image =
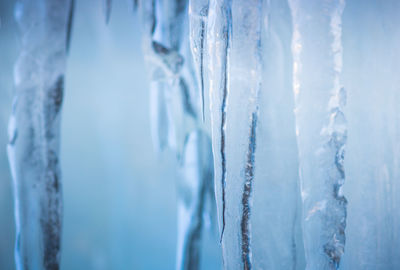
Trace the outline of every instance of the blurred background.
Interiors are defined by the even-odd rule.
[[[138,18],[129,7],[128,0],[114,1],[110,22],[108,26],[104,23],[101,0],[76,1],[72,41],[68,61],[62,119],[61,159],[64,197],[64,212],[61,269],[174,269],[177,231],[176,180],[176,169],[178,165],[173,154],[167,151],[158,156],[153,151],[150,133],[149,118],[148,83],[141,50],[140,29]],[[15,269],[13,254],[15,233],[14,229],[12,185],[6,152],[8,119],[10,114],[13,91],[13,66],[19,50],[19,36],[13,16],[14,0],[0,0],[0,217],[0,270]],[[221,256],[217,232],[204,232],[201,263],[202,269],[221,269]]]

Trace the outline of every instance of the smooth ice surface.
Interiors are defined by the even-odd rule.
[[[348,139],[345,162],[346,180],[344,187],[344,193],[348,201],[348,214],[346,230],[346,240],[345,251],[340,269],[387,269],[392,270],[400,268],[400,260],[397,252],[400,247],[399,193],[400,189],[399,161],[399,103],[399,78],[398,74],[400,59],[399,45],[400,41],[399,23],[400,1],[373,1],[347,1],[342,20],[343,36],[343,83],[346,88],[347,96],[347,103],[345,111],[348,124]]]

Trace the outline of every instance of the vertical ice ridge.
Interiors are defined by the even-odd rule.
[[[193,199],[189,200],[184,200],[180,207],[184,206],[186,211],[180,210],[187,214],[186,218],[181,218],[181,222],[186,221],[189,225],[181,228],[180,233],[185,233],[184,248],[184,253],[183,258],[177,260],[182,263],[176,269],[199,269],[200,265],[200,244],[203,226],[204,228],[203,219],[207,195],[211,184],[213,175],[212,168],[209,164],[209,161],[212,156],[210,145],[210,141],[207,135],[203,131],[194,131],[188,135],[185,144],[185,151],[183,157],[183,163],[180,170],[186,175],[182,179],[186,182],[180,187],[186,187],[186,194],[190,194]]]
[[[204,60],[206,36],[207,21],[209,0],[189,0],[189,12],[190,34],[190,41],[191,49],[193,57],[195,64],[197,79],[200,86],[202,119],[204,123],[205,118],[204,105]]]
[[[71,0],[71,2],[69,10],[67,27],[67,31],[66,46],[66,50],[67,54],[69,53],[71,40],[73,23],[74,14],[75,4],[75,0]]]
[[[226,115],[227,109],[228,87],[228,69],[227,71],[228,63],[228,55],[229,47],[230,31],[229,27],[230,19],[230,1],[228,0],[226,4],[226,9],[227,23],[224,29],[222,30],[225,37],[222,37],[225,43],[225,47],[221,61],[224,61],[225,63],[223,67],[222,90],[221,116],[220,135],[221,133],[220,142],[221,168],[222,168],[221,182],[222,188],[222,229],[221,233],[220,242],[222,241],[225,229],[226,223],[225,219],[226,203],[226,173],[226,155],[225,151],[226,133]]]
[[[225,145],[226,137],[225,133],[226,129],[226,102],[228,94],[227,83],[227,76],[226,65],[224,68],[223,88],[222,91],[223,91],[221,108],[221,116],[220,135],[221,133],[220,142],[221,167],[222,169],[221,181],[222,191],[222,229],[220,238],[220,242],[222,242],[226,224],[225,223],[226,200],[225,198],[226,194],[225,187],[226,189],[226,166]],[[227,57],[227,55],[224,56]]]
[[[226,178],[226,156],[225,152],[226,134],[225,135],[226,127],[227,99],[229,94],[228,83],[228,63],[229,45],[231,26],[231,0],[211,0],[210,2],[207,34],[208,58],[208,63],[210,78],[209,92],[210,98],[210,109],[212,113],[211,121],[212,125],[213,140],[213,149],[215,158],[214,162],[216,170],[216,175],[221,175],[219,180],[221,187],[221,229],[220,242],[222,242],[226,225],[225,220],[226,202],[225,198]],[[220,172],[217,172],[217,168],[220,168]]]
[[[331,35],[333,36],[332,49],[332,53],[334,58],[333,65],[335,76],[332,96],[329,101],[330,113],[330,119],[327,128],[323,129],[322,133],[326,132],[330,139],[327,147],[332,147],[335,155],[334,161],[336,172],[331,174],[333,185],[333,193],[334,201],[332,206],[332,210],[336,210],[336,216],[334,232],[332,237],[329,242],[324,245],[324,250],[337,269],[339,266],[341,257],[344,253],[345,239],[345,233],[347,210],[347,201],[342,193],[341,188],[345,180],[344,162],[345,146],[347,138],[347,129],[345,116],[343,112],[343,107],[346,101],[346,94],[345,90],[340,83],[340,76],[342,69],[342,59],[341,26],[341,17],[345,4],[344,0],[339,0],[338,6],[333,12],[330,23],[331,29]]]
[[[302,193],[304,226],[303,231],[307,265],[306,270],[323,269],[338,269],[345,245],[346,208],[347,202],[341,191],[345,176],[343,164],[347,132],[346,121],[342,110],[345,103],[345,91],[340,82],[340,78],[342,66],[341,17],[345,5],[344,0],[338,0],[327,3],[323,3],[316,1],[289,0],[292,13],[294,30],[292,43],[293,61],[293,88],[295,96],[296,132],[300,157],[300,176]],[[313,35],[319,35],[320,42],[313,40]],[[310,70],[316,70],[317,74]],[[313,28],[314,32],[309,31]]]
[[[201,226],[202,220],[198,218],[200,214],[197,212],[202,206],[201,204],[197,205],[194,202],[202,201],[202,187],[199,189],[197,177],[199,177],[196,165],[198,164],[198,156],[196,156],[199,136],[195,132],[189,135],[188,135],[185,141],[185,150],[183,154],[182,161],[180,168],[183,175],[182,179],[183,183],[178,186],[182,189],[186,189],[181,193],[187,196],[178,197],[183,201],[177,205],[180,213],[179,220],[178,234],[183,236],[178,237],[177,269],[197,269],[199,261],[199,257],[198,242],[201,236]],[[195,197],[199,199],[191,200],[185,197]]]
[[[201,95],[201,99],[202,117],[203,121],[205,120],[204,103],[204,68],[203,70],[204,62],[204,44],[205,38],[204,40],[205,30],[205,24],[203,21],[201,24],[202,30],[201,37],[201,41],[200,52],[201,50],[200,57],[200,68],[199,66],[200,72],[200,81]]]
[[[143,0],[139,2],[139,7],[142,23],[143,30],[142,45],[148,71],[150,82],[150,103],[151,125],[151,132],[155,149],[159,152],[167,147],[174,144],[171,138],[174,137],[172,126],[171,106],[168,105],[168,91],[171,87],[170,81],[176,78],[181,69],[183,64],[183,57],[174,49],[169,47],[165,44],[156,39],[157,31],[163,24],[162,18],[157,17],[157,8],[159,8],[159,1],[153,0]]]
[[[231,0],[226,0],[224,1],[226,16],[226,24],[222,30],[225,37],[221,37],[225,43],[224,45],[223,58],[225,63],[223,67],[222,90],[221,119],[220,134],[221,132],[221,149],[220,147],[221,161],[222,173],[221,177],[222,191],[222,204],[223,202],[222,211],[222,216],[223,222],[221,234],[220,241],[222,241],[225,229],[226,223],[225,219],[226,207],[226,173],[227,175],[226,166],[226,155],[225,151],[226,135],[226,124],[227,102],[229,92],[228,87],[228,64],[229,58],[228,56],[230,39],[231,9]]]
[[[256,133],[258,113],[256,109],[256,112],[253,112],[251,118],[251,124],[249,136],[249,145],[247,155],[247,159],[245,171],[245,182],[243,190],[242,199],[242,205],[241,230],[241,236],[242,260],[245,270],[249,270],[252,269],[251,237],[251,225],[250,221],[251,209],[251,201],[252,188],[254,177],[255,161],[256,139]]]
[[[62,221],[62,192],[59,159],[59,150],[60,118],[63,95],[63,91],[66,57],[72,24],[73,4],[70,0],[44,0],[36,1],[22,0],[17,2],[15,10],[15,18],[19,26],[21,37],[21,47],[19,56],[15,64],[14,76],[16,89],[12,113],[9,124],[9,143],[7,147],[9,161],[13,179],[15,207],[16,238],[15,247],[15,260],[17,269],[39,269],[54,270],[59,269]]]
[[[262,20],[263,0],[256,0],[251,2],[252,7],[242,9],[243,14],[240,18],[245,20],[249,17],[253,17],[248,22],[242,22],[244,25],[251,24],[252,29],[249,33],[249,39],[246,43],[253,54],[253,61],[249,63],[249,68],[252,70],[251,75],[250,91],[248,99],[251,113],[250,122],[250,127],[248,139],[248,147],[246,155],[245,174],[245,181],[243,189],[242,200],[241,234],[241,245],[243,266],[245,270],[252,270],[252,257],[251,234],[251,221],[250,223],[252,200],[252,193],[255,171],[256,131],[257,127],[259,104],[258,100],[262,82],[261,76],[262,68],[261,36],[262,28]]]
[[[52,149],[51,145],[46,145],[44,154],[46,157],[46,162],[44,175],[45,181],[45,189],[48,196],[47,200],[43,203],[44,205],[41,210],[41,226],[43,231],[44,245],[44,254],[43,263],[46,269],[59,269],[61,238],[62,206],[61,187],[59,162],[57,153]],[[46,142],[51,141],[56,134],[52,128],[52,123],[60,112],[62,103],[64,79],[62,75],[61,75],[50,89],[46,98],[49,101],[44,104],[43,123],[42,129],[43,131],[42,137],[46,138]]]

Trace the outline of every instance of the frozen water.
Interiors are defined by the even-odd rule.
[[[155,147],[158,152],[166,148],[171,149],[176,155],[180,164],[178,182],[178,222],[177,269],[198,269],[200,265],[201,235],[204,227],[203,216],[208,212],[212,211],[212,207],[205,207],[209,205],[214,205],[213,186],[213,178],[211,144],[208,134],[204,130],[203,124],[200,118],[200,93],[203,89],[198,86],[204,82],[200,77],[196,77],[194,65],[199,63],[192,59],[189,36],[187,1],[179,1],[169,0],[159,1],[141,1],[139,7],[142,14],[143,26],[145,30],[143,37],[143,48],[148,65],[148,72],[150,76],[151,94],[150,92],[152,134]]]
[[[62,214],[62,202],[61,183],[59,163],[59,134],[60,116],[63,94],[65,65],[72,17],[72,2],[68,0],[46,1],[48,0],[35,1],[21,0],[16,4],[15,17],[19,25],[21,36],[21,47],[19,56],[15,65],[15,88],[16,92],[12,114],[9,126],[9,134],[8,155],[14,183],[15,201],[16,236],[15,257],[17,269],[59,269]]]
[[[218,1],[210,1],[207,35],[207,53],[210,100],[217,199],[220,221],[222,245],[225,269],[301,269],[304,264],[298,207],[297,159],[296,144],[294,133],[294,119],[291,110],[293,102],[291,98],[291,56],[290,45],[291,37],[290,12],[287,3],[280,1],[251,1],[251,4],[238,1]],[[279,113],[280,119],[293,126],[288,128],[280,126],[275,118]]]
[[[203,122],[205,117],[204,106],[204,95],[205,81],[204,71],[205,73],[204,65],[205,61],[206,37],[207,22],[208,12],[209,0],[190,0],[189,5],[190,42],[193,59],[196,71],[197,79],[200,88],[201,96],[201,103]]]
[[[343,163],[347,133],[346,123],[343,108],[345,101],[345,91],[341,83],[342,60],[341,19],[344,6],[344,0],[328,2],[314,1],[291,0],[290,5],[293,18],[293,89],[295,98],[296,131],[299,153],[301,190],[303,206],[303,230],[306,265],[306,270],[321,269],[337,269],[344,251],[347,201],[341,191],[345,176]]]
[[[214,188],[217,205],[220,237],[225,269],[303,269],[310,270],[363,269],[399,269],[400,261],[396,253],[400,246],[400,218],[396,211],[399,204],[400,149],[399,136],[399,55],[400,34],[398,29],[400,5],[396,0],[379,1],[373,0],[286,0],[128,0],[141,14],[143,51],[149,77],[151,134],[156,152],[169,149],[177,159],[178,214],[177,269],[199,269],[202,233],[205,226],[204,216],[212,212]],[[59,269],[62,202],[59,161],[59,127],[66,57],[70,40],[73,0],[19,0],[15,10],[15,16],[21,31],[21,50],[15,66],[15,85],[16,95],[10,120],[8,153],[15,189],[15,210],[17,230],[16,259],[18,269]],[[103,0],[103,13],[106,24],[110,19],[112,0]],[[211,139],[206,124],[209,111],[211,122]]]

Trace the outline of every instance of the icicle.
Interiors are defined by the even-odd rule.
[[[329,2],[323,2],[316,0],[290,0],[294,29],[292,46],[294,65],[293,85],[295,96],[296,132],[298,140],[300,163],[300,172],[303,206],[303,231],[306,259],[306,270],[338,269],[341,257],[344,251],[347,202],[341,191],[345,176],[343,162],[347,132],[346,123],[343,111],[346,93],[340,82],[340,76],[342,68],[341,15],[344,8],[344,0],[337,0]]]
[[[200,86],[201,98],[201,108],[203,121],[205,120],[204,111],[204,63],[205,57],[204,57],[206,45],[205,46],[206,37],[207,21],[209,0],[189,0],[189,13],[190,35],[190,43],[197,75],[197,81]]]
[[[231,18],[230,9],[231,2],[227,0],[210,0],[209,20],[207,34],[208,55],[209,61],[209,77],[210,83],[209,88],[210,99],[211,121],[213,144],[214,154],[214,164],[215,176],[216,182],[217,192],[220,190],[220,194],[217,194],[217,198],[221,197],[221,221],[221,242],[223,237],[225,228],[225,206],[226,168],[225,141],[226,117],[226,111],[228,91],[227,84],[227,68],[229,39]]]
[[[202,130],[201,123],[198,118],[199,112],[199,91],[196,81],[189,41],[188,17],[186,8],[187,1],[166,0],[149,2],[143,1],[139,4],[145,29],[143,40],[143,48],[150,75],[151,95],[151,113],[152,133],[156,147],[169,148],[175,153],[180,164],[180,173],[178,189],[178,218],[177,269],[199,269],[201,231],[204,227],[202,219],[206,211],[207,200],[215,198],[209,194],[214,192],[212,183],[213,178],[210,172],[212,166],[211,151],[211,144],[207,136]]]
[[[155,147],[158,153],[168,146],[175,150],[176,146],[175,138],[176,136],[173,121],[173,108],[170,101],[171,94],[169,89],[176,79],[184,63],[183,58],[176,49],[166,46],[167,42],[163,42],[155,38],[160,35],[156,30],[156,27],[160,28],[162,24],[162,18],[157,18],[156,15],[159,8],[159,1],[153,0],[151,1],[141,1],[139,4],[143,28],[143,49],[150,76],[151,86],[150,90],[152,99],[150,104],[151,114],[152,116],[151,121],[153,141]]]
[[[221,217],[221,237],[223,248],[224,264],[226,269],[238,269],[239,265],[244,269],[252,269],[251,219],[252,201],[252,188],[254,180],[256,157],[256,134],[259,108],[258,103],[262,74],[261,39],[263,16],[263,0],[254,0],[250,2],[214,0],[210,2],[207,36],[210,90],[211,115],[216,179],[219,179],[217,186],[217,200],[221,207],[219,212]],[[236,238],[240,234],[240,246]]]
[[[191,270],[199,269],[200,255],[200,243],[203,226],[203,219],[206,203],[207,195],[213,191],[213,175],[212,160],[211,143],[208,135],[201,131],[194,131],[188,135],[185,145],[185,149],[180,168],[181,180],[179,184],[179,188],[178,221],[179,221],[178,230],[177,269],[186,269]]]
[[[46,0],[36,1],[22,0],[17,2],[15,16],[22,34],[22,41],[20,53],[15,66],[15,79],[16,95],[9,127],[9,134],[8,155],[14,183],[16,234],[15,256],[17,269],[59,269],[62,214],[62,199],[59,160],[59,153],[60,113],[62,104],[64,77],[68,36],[71,30],[72,4],[70,0],[62,0],[54,1]]]
[[[107,25],[109,22],[109,21],[112,9],[112,0],[102,0],[103,2],[103,10],[105,22]]]

